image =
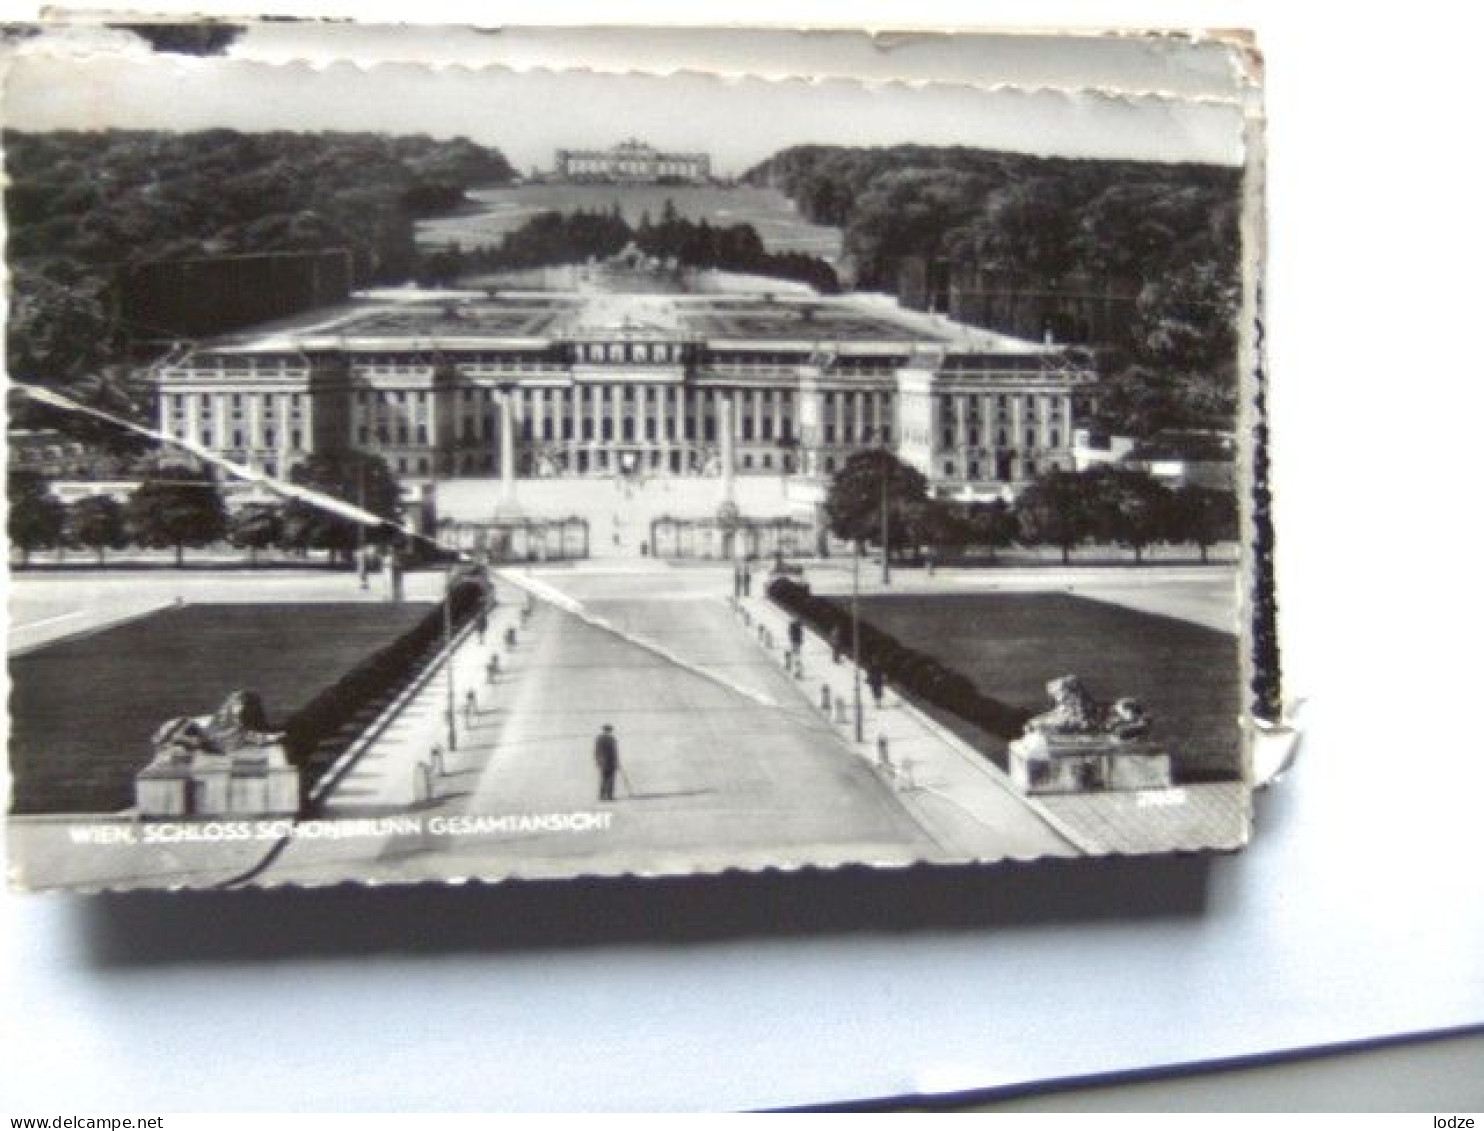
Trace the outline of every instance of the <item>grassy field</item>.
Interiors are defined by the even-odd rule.
[[[1078,673],[1099,702],[1130,695],[1142,700],[1155,719],[1154,737],[1169,746],[1181,780],[1211,780],[1238,776],[1240,764],[1238,716],[1242,700],[1237,637],[1178,620],[1063,594],[1002,594],[869,597],[861,601],[862,617],[912,647],[932,655],[971,678],[983,694],[1031,714],[1049,709],[1045,686],[1053,677]],[[1004,741],[954,716],[932,709],[932,715],[1003,765]]]
[[[149,737],[167,717],[212,713],[231,690],[243,688],[259,691],[275,726],[367,654],[391,642],[428,613],[429,604],[308,604],[190,605],[170,609],[100,632],[49,646],[10,660],[12,684],[10,750],[14,812],[110,812],[132,805],[132,775],[151,758]]]
[[[684,218],[720,226],[750,223],[770,252],[798,251],[834,261],[841,252],[842,233],[837,229],[812,224],[799,214],[790,201],[776,190],[748,187],[633,185],[536,184],[474,191],[468,193],[478,206],[452,215],[425,219],[418,224],[418,242],[425,246],[441,246],[456,242],[465,249],[496,245],[506,233],[524,224],[540,211],[607,211],[617,204],[628,224],[637,227],[646,213],[657,223],[668,200]]]

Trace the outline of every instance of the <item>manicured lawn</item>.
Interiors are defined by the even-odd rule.
[[[1182,780],[1207,780],[1237,776],[1240,765],[1240,736],[1237,721],[1242,701],[1238,638],[1179,620],[1062,594],[952,594],[873,597],[861,601],[862,617],[912,647],[931,655],[972,679],[983,694],[1030,714],[1049,709],[1045,685],[1058,676],[1077,673],[1101,703],[1126,695],[1141,699],[1155,719],[1154,737],[1169,746]],[[934,716],[1003,765],[1004,740],[943,711],[931,710]]]
[[[260,692],[274,727],[366,655],[390,643],[428,613],[429,604],[306,603],[250,605],[187,605],[11,659],[11,751],[14,812],[93,812],[117,810],[132,805],[132,775],[151,758],[150,736],[167,717],[210,713],[236,688]]]

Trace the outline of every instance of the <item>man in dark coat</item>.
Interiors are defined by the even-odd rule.
[[[619,759],[618,744],[611,725],[605,723],[595,743],[594,755],[600,774],[600,800],[614,800],[614,785],[619,767]]]
[[[804,638],[804,632],[802,622],[797,618],[793,618],[788,625],[788,637],[791,651],[797,653],[801,650]]]

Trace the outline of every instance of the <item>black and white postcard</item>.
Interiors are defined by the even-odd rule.
[[[1238,849],[1249,838],[1252,734],[1277,701],[1264,503],[1261,348],[1262,144],[1260,61],[1242,37],[1039,37],[1062,58],[1152,49],[1218,82],[1217,93],[1112,88],[1102,76],[1033,87],[1010,71],[916,83],[836,76],[394,63],[344,59],[267,63],[248,49],[274,25],[10,29],[3,48],[8,407],[9,881],[20,888],[83,890],[434,882],[1004,861]]]

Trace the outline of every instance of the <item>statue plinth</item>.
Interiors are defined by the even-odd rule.
[[[234,692],[215,715],[173,718],[161,726],[154,735],[154,758],[135,777],[136,812],[145,817],[240,816],[293,815],[300,805],[300,772],[289,763],[279,735],[267,734],[261,700],[252,692]]]
[[[1074,793],[1163,789],[1172,786],[1171,756],[1166,748],[1146,738],[1153,723],[1139,702],[1124,697],[1105,710],[1099,708],[1076,676],[1066,676],[1048,684],[1054,709],[1028,721],[1023,736],[1009,744],[1010,779],[1026,794]]]

